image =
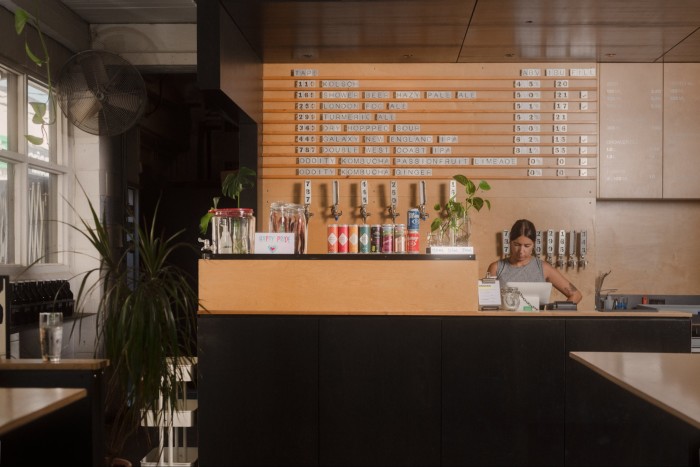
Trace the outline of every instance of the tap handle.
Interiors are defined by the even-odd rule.
[[[339,217],[342,215],[342,211],[338,210],[338,206],[339,205],[335,204],[331,206],[331,212],[336,221],[338,221]]]
[[[304,207],[304,212],[305,218],[308,224],[308,222],[310,217],[311,217],[315,214],[309,210],[310,206],[309,204],[305,204]]]

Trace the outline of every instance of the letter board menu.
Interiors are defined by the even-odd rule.
[[[565,180],[591,180],[596,178],[598,138],[598,71],[595,63],[557,64],[264,64],[264,95],[262,178],[289,179],[447,179],[459,172],[476,179]]]

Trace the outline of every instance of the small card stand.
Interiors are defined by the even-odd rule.
[[[501,306],[501,301],[500,284],[498,279],[494,277],[489,277],[487,274],[487,277],[479,280],[478,283],[478,289],[479,309],[483,311],[494,310],[499,310]]]

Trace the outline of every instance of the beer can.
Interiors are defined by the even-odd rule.
[[[327,239],[328,253],[333,254],[338,253],[338,224],[328,224],[327,227]]]
[[[358,253],[358,240],[359,242],[358,233],[359,229],[358,228],[358,224],[350,224],[348,227],[348,253]]]
[[[381,253],[392,253],[394,244],[394,228],[393,224],[383,224],[381,230],[381,236],[382,242]]]
[[[420,226],[420,213],[419,209],[414,208],[408,210],[407,217],[407,227],[408,231],[419,230]]]
[[[349,241],[348,234],[348,224],[339,224],[338,227],[338,253],[348,253],[348,245]]]
[[[382,249],[382,237],[381,230],[382,226],[378,224],[371,226],[370,231],[370,253],[381,253]]]
[[[396,224],[394,227],[394,253],[406,253],[406,228],[405,224]]]
[[[359,253],[370,253],[371,230],[369,225],[363,224],[359,226],[358,234],[359,238]]]
[[[408,230],[407,239],[407,252],[411,254],[418,254],[420,251],[420,244],[419,240],[420,236],[419,230]]]

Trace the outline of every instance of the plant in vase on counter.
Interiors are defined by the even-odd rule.
[[[439,212],[439,216],[431,222],[431,243],[436,245],[453,246],[468,246],[470,242],[471,228],[470,210],[474,209],[479,212],[485,205],[489,210],[491,206],[490,200],[483,198],[480,193],[488,191],[492,188],[487,181],[482,180],[477,184],[462,174],[452,176],[454,180],[464,187],[466,196],[463,202],[459,200],[459,193],[452,197],[443,205],[437,202],[433,208]]]
[[[200,233],[206,235],[210,222],[212,225],[212,231],[211,252],[216,253],[252,253],[253,249],[252,243],[255,232],[255,220],[252,209],[240,208],[240,195],[246,189],[255,186],[256,175],[255,171],[246,167],[240,167],[239,169],[228,174],[222,182],[222,194],[226,197],[236,200],[236,208],[228,209],[219,209],[218,205],[221,197],[213,197],[213,205],[200,220],[199,226]],[[209,248],[208,240],[199,240],[204,242],[204,250]]]

